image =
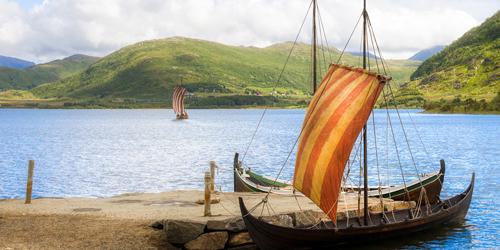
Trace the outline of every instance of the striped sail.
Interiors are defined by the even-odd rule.
[[[366,71],[340,65],[332,64],[311,101],[304,120],[302,132],[299,139],[294,176],[294,187],[308,197],[316,204],[335,222],[336,218],[337,205],[344,168],[357,137],[367,120],[384,85],[390,78]]]
[[[172,104],[173,110],[177,117],[178,118],[182,117],[187,116],[187,113],[184,108],[184,97],[187,91],[184,87],[178,86],[176,86],[173,91]]]

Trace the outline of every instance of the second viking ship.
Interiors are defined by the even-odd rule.
[[[174,89],[172,99],[172,104],[173,110],[176,116],[176,119],[188,119],[188,115],[184,107],[184,98],[187,93],[187,91],[184,87],[180,86],[176,86]]]

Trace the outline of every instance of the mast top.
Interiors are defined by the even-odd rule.
[[[317,37],[316,18],[317,0],[312,0],[313,7],[312,24],[313,39],[312,44],[312,65],[313,63],[312,73],[313,93],[315,93],[317,88]]]

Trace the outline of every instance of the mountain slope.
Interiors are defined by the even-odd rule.
[[[220,96],[241,96],[270,95],[293,43],[282,43],[263,48],[235,46],[230,46],[208,41],[178,37],[164,39],[141,42],[121,49],[105,57],[81,73],[55,83],[45,84],[34,89],[33,93],[40,97],[51,98],[69,97],[74,99],[97,98],[127,98],[168,100],[174,85],[181,83],[192,93],[199,97]],[[310,62],[310,46],[306,44],[298,44],[294,50],[275,94],[282,96],[308,96],[311,91],[309,76]],[[418,66],[414,62],[408,63],[397,60],[388,62],[400,70],[395,70],[398,79],[409,79],[409,75]],[[359,58],[349,55],[344,55],[343,62],[354,66],[359,62]],[[339,53],[336,49],[329,49],[332,58],[337,58]],[[325,72],[325,64],[322,63],[322,72]]]
[[[35,63],[28,61],[16,58],[5,56],[0,55],[0,67],[4,67],[16,69],[21,69],[30,67],[34,65],[35,65]]]
[[[421,64],[411,77],[413,81],[408,86],[420,90],[427,99],[452,98],[458,95],[465,97],[492,99],[500,88],[500,11],[495,14],[479,26],[472,29],[466,33],[460,38],[448,46],[441,52],[433,56]]]
[[[70,76],[73,74],[80,72],[99,59],[98,58],[84,55],[73,55],[73,56],[43,64],[39,64],[25,69],[17,69],[2,67],[0,67],[0,89],[29,89],[37,86],[41,84],[56,81]]]
[[[446,46],[441,45],[437,45],[420,51],[416,53],[416,54],[409,58],[409,60],[411,60],[424,61],[443,50]]]

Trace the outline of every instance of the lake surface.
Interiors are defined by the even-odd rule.
[[[175,189],[203,189],[203,172],[207,170],[210,160],[218,161],[219,169],[216,183],[224,191],[232,191],[232,160],[235,152],[245,153],[263,110],[190,110],[190,120],[176,121],[171,110],[42,110],[0,109],[0,198],[18,198],[24,196],[28,159],[36,160],[34,183],[34,197],[95,197],[110,196],[127,192],[158,192]],[[399,163],[396,155],[400,155],[402,169],[407,179],[416,178],[416,173],[438,171],[440,158],[448,163],[442,196],[448,197],[464,190],[469,183],[472,171],[476,172],[476,184],[472,203],[464,225],[436,230],[407,239],[385,242],[383,247],[406,248],[500,248],[500,201],[498,193],[500,189],[500,116],[490,115],[452,115],[422,114],[414,110],[402,110],[400,115],[406,130],[402,130],[396,111],[390,111],[391,124],[387,121],[386,110],[377,110],[375,114],[376,138],[372,125],[369,125],[370,183],[377,186],[379,172],[382,184],[396,184],[401,182]],[[274,177],[283,165],[282,179],[289,180],[293,174],[294,152],[288,162],[284,163],[297,138],[304,114],[304,110],[268,110],[246,155],[244,163],[255,171]],[[353,162],[352,173],[359,173],[359,163]],[[390,127],[392,123],[398,154],[396,152]],[[352,174],[353,183],[357,182],[357,174]],[[410,145],[410,151],[405,140],[405,132]],[[352,158],[356,159],[354,147]],[[380,172],[376,169],[377,159]]]

